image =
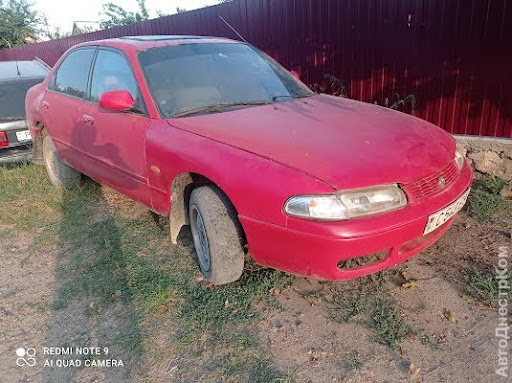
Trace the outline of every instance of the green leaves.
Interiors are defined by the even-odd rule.
[[[10,0],[0,3],[0,49],[4,49],[27,44],[31,39],[35,39],[41,21],[41,15],[36,11],[32,9],[32,5],[25,0]]]
[[[145,0],[137,0],[139,11],[137,12],[131,12],[111,2],[103,4],[102,20],[100,24],[101,28],[109,28],[117,26],[127,25],[133,23],[149,19],[149,14],[146,7]]]

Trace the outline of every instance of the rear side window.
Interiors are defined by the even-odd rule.
[[[62,62],[52,80],[50,89],[76,97],[84,98],[86,94],[89,71],[94,54],[95,48],[90,48],[86,49],[81,49],[71,52]]]
[[[95,63],[91,85],[91,100],[98,102],[101,96],[105,92],[115,90],[127,90],[132,96],[134,100],[139,101],[138,87],[131,69],[125,58],[118,53],[106,50],[99,50]]]

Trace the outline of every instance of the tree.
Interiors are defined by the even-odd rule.
[[[98,22],[94,21],[74,21],[73,24],[72,33],[71,31],[71,36],[88,33],[95,31],[98,28],[93,27],[92,24],[98,24]]]
[[[36,11],[32,9],[32,5],[25,0],[10,0],[4,1],[0,0],[0,50],[14,46],[25,45],[29,41],[33,41],[37,39],[37,35],[41,21],[41,15]]]
[[[50,40],[68,37],[72,34],[65,32],[59,27],[51,27],[46,16],[43,16],[42,19],[43,28],[43,32],[42,33]]]
[[[57,27],[52,30],[51,31],[48,27],[47,30],[45,33],[46,37],[51,40],[63,38],[71,36],[71,33],[69,32],[65,32],[59,27]]]
[[[109,28],[117,26],[127,25],[133,23],[145,20],[149,18],[149,14],[146,7],[145,0],[137,0],[138,5],[139,9],[137,12],[132,12],[128,11],[121,7],[111,2],[103,4],[103,18],[100,24],[101,28]]]

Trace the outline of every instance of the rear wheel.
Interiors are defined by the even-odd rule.
[[[244,265],[244,253],[242,243],[242,229],[237,217],[236,211],[228,199],[220,189],[214,186],[202,186],[193,190],[189,201],[189,212],[190,224],[198,261],[202,273],[207,280],[215,285],[225,284],[238,280],[242,274]]]
[[[43,159],[49,178],[54,185],[60,188],[70,188],[79,185],[81,178],[81,173],[71,167],[62,161],[57,152],[54,144],[50,136],[46,135],[43,140]]]

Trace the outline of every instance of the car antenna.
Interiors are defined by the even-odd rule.
[[[19,70],[18,62],[16,52],[17,51],[13,50],[13,54],[15,59],[15,63],[17,71],[17,75],[20,76],[21,76],[21,74]],[[13,48],[11,44],[7,39],[3,38],[2,39],[9,47],[11,49]]]
[[[220,14],[219,17],[234,33],[242,40],[246,43],[249,44],[249,42],[233,27],[232,27]]]
[[[15,60],[16,67],[17,71],[17,75],[20,76],[21,76],[20,70],[19,69],[17,56],[15,51],[13,51],[14,56]]]

